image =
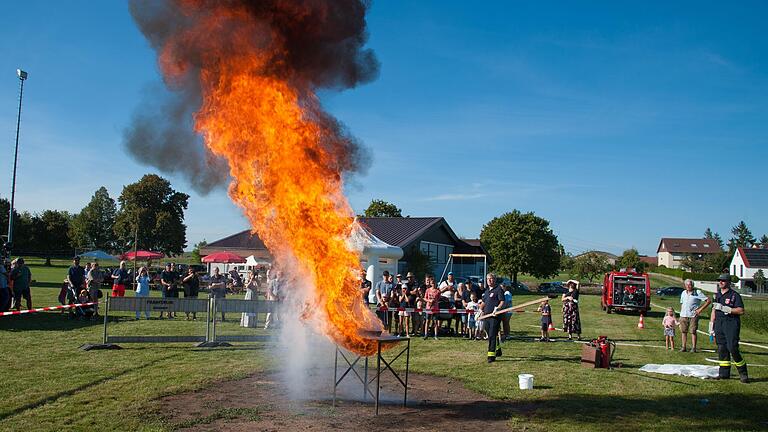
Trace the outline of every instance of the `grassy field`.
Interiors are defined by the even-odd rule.
[[[537,332],[538,315],[530,312],[516,314],[512,319],[513,336],[519,339],[504,343],[504,355],[497,364],[485,365],[485,342],[448,338],[413,342],[410,371],[451,377],[477,391],[498,400],[513,430],[543,431],[628,430],[756,430],[768,428],[768,369],[759,365],[749,370],[755,382],[746,386],[735,380],[725,382],[640,373],[637,368],[647,363],[707,364],[704,358],[715,358],[715,352],[689,353],[664,351],[659,309],[648,316],[645,330],[637,329],[637,316],[601,313],[598,296],[582,296],[583,337],[589,339],[603,333],[620,343],[615,358],[623,367],[612,370],[591,370],[579,366],[581,344],[570,342],[542,343],[529,341]],[[57,312],[25,316],[0,318],[0,361],[5,366],[0,384],[0,430],[121,430],[163,431],[176,429],[157,410],[155,401],[162,396],[210,386],[217,381],[277,367],[268,343],[241,344],[229,349],[196,349],[187,344],[150,345],[132,344],[119,351],[79,351],[78,345],[101,340],[101,322],[69,320]],[[187,334],[204,332],[204,321],[165,320],[135,321],[127,317],[111,327],[116,334]],[[65,267],[45,269],[36,266],[31,270],[43,285],[33,290],[35,305],[54,305],[58,290],[44,287],[63,278]],[[745,357],[750,364],[768,364],[768,350],[742,345]],[[536,388],[530,392],[517,390],[517,374],[534,373]],[[768,337],[744,328],[741,340],[768,346]],[[230,321],[221,326],[224,333],[251,332],[266,334],[264,330],[242,329]],[[674,299],[653,298],[658,306],[675,305]],[[560,325],[559,301],[553,301],[556,327]],[[703,336],[699,347],[710,350],[715,347]],[[747,299],[748,310],[764,303]],[[517,304],[536,296],[516,296]]]

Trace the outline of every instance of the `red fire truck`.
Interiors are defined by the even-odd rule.
[[[602,296],[601,303],[603,310],[610,314],[613,310],[634,311],[644,314],[650,310],[651,294],[651,287],[649,277],[647,273],[638,273],[633,269],[622,269],[619,271],[612,271],[605,274],[602,290]]]

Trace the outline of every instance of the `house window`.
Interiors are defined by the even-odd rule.
[[[697,247],[697,244],[696,243],[691,243],[691,247],[695,247],[693,248]]]
[[[733,274],[735,275],[736,271],[736,266],[734,263],[732,273]]]
[[[743,265],[740,265],[740,276],[738,277],[743,277]]]
[[[424,241],[420,241],[420,250],[425,254],[429,255],[433,263],[433,269],[438,278],[446,266],[450,255],[453,253],[453,246],[449,245]]]
[[[703,247],[708,248],[711,246],[708,244],[703,244]]]

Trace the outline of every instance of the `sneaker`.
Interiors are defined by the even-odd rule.
[[[496,357],[501,357],[502,355],[502,351],[501,349],[497,349],[496,352]]]
[[[437,342],[438,338],[436,334],[434,337],[434,341],[435,339]]]
[[[428,338],[428,336],[424,336],[423,339],[423,340],[427,340]]]
[[[698,352],[697,348],[693,348],[690,350],[691,351],[689,352],[696,353]]]
[[[684,347],[683,346],[680,350],[680,352],[687,352],[687,349]]]

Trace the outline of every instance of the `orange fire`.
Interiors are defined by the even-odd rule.
[[[196,20],[194,25],[169,39],[161,49],[160,65],[167,82],[172,82],[189,73],[190,63],[181,60],[180,51],[190,44],[198,46],[209,44],[213,49],[199,51],[196,65],[202,91],[202,106],[195,116],[195,130],[203,136],[206,146],[216,155],[227,158],[232,179],[228,194],[243,210],[252,227],[272,253],[277,263],[294,263],[302,279],[308,281],[315,290],[302,307],[304,317],[320,323],[322,331],[343,347],[360,354],[369,355],[375,353],[375,344],[358,334],[362,330],[382,330],[381,322],[362,304],[358,279],[360,257],[347,246],[353,212],[342,192],[345,142],[323,111],[311,85],[294,76],[275,76],[270,69],[282,57],[280,35],[249,21],[247,11],[229,6],[213,7],[209,4],[205,16]],[[237,55],[219,56],[214,48],[224,42],[214,40],[223,28],[227,28],[228,42],[237,46]],[[197,14],[198,1],[181,1],[180,6],[189,14]],[[251,36],[266,33],[268,44]]]

